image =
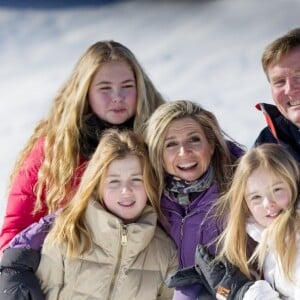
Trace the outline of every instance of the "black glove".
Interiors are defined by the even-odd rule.
[[[7,300],[44,300],[45,298],[41,289],[39,281],[35,274],[39,264],[40,258],[40,252],[31,249],[15,248],[7,248],[4,252],[1,262],[0,271],[0,299]]]
[[[214,261],[212,256],[210,255],[205,247],[201,245],[198,245],[196,250],[195,261],[195,267],[197,271],[202,275],[202,282],[211,293],[216,296],[217,299],[236,300],[242,300],[244,295],[249,288],[254,282],[245,275],[236,267],[229,263],[225,258],[219,261]]]
[[[197,283],[200,284],[202,283],[201,278],[201,274],[200,274],[196,271],[195,267],[188,267],[190,268],[185,268],[177,271],[174,275],[171,276],[167,282],[168,287],[173,288],[180,287]]]

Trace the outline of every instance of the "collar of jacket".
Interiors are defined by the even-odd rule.
[[[259,103],[254,106],[257,108],[257,109],[263,112],[265,119],[270,130],[272,134],[277,141],[279,141],[275,125],[274,121],[276,117],[282,116],[281,115],[281,114],[275,105],[264,103]]]
[[[91,200],[86,211],[86,222],[92,232],[93,238],[93,242],[104,250],[107,255],[116,256],[121,245],[121,239],[122,231],[125,227],[126,229],[127,240],[126,249],[127,256],[131,257],[135,256],[147,247],[154,235],[156,229],[157,219],[157,215],[154,210],[150,205],[146,205],[139,219],[134,223],[124,224],[122,220],[106,210],[102,206],[97,200]]]
[[[257,109],[262,111],[265,117],[268,126],[272,134],[279,144],[285,144],[290,147],[295,148],[297,153],[300,143],[300,129],[294,124],[282,115],[276,106],[271,104],[262,103],[258,103],[256,106]]]

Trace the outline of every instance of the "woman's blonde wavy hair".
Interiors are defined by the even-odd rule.
[[[42,207],[41,197],[45,195],[46,202],[49,212],[53,212],[61,206],[74,189],[72,187],[72,180],[80,161],[79,132],[83,125],[83,121],[86,116],[91,113],[88,98],[88,89],[95,73],[101,68],[102,64],[112,61],[125,61],[129,64],[133,71],[135,76],[137,89],[137,106],[134,124],[134,131],[143,133],[145,123],[152,113],[160,104],[164,103],[164,99],[156,89],[131,51],[123,45],[114,41],[99,41],[89,47],[76,64],[70,77],[60,90],[55,98],[48,115],[38,123],[34,131],[27,144],[21,152],[16,162],[10,177],[10,186],[18,173],[25,159],[35,144],[40,138],[45,137],[44,151],[45,157],[38,174],[38,179],[34,190],[36,197],[35,209],[33,213],[39,211]]]
[[[119,131],[116,129],[106,129],[103,134],[100,142],[96,150],[88,164],[74,198],[67,205],[56,219],[54,225],[47,238],[47,243],[57,242],[66,245],[67,253],[68,256],[77,256],[89,250],[92,244],[92,238],[85,220],[85,212],[89,202],[92,200],[97,200],[105,207],[102,196],[103,184],[109,166],[113,161],[123,159],[133,154],[138,157],[142,166],[144,184],[149,203],[154,208],[158,215],[158,220],[162,220],[163,216],[161,212],[156,180],[149,160],[147,147],[141,136],[131,131]]]
[[[297,246],[297,237],[300,231],[300,223],[299,214],[296,209],[299,204],[299,195],[300,173],[298,164],[292,156],[281,145],[275,144],[263,144],[248,151],[245,155],[241,157],[235,172],[232,183],[228,191],[220,199],[221,210],[227,215],[227,220],[224,231],[221,235],[218,245],[220,250],[219,257],[225,256],[231,263],[235,265],[246,275],[251,278],[251,267],[254,263],[258,263],[259,272],[262,272],[265,255],[268,246],[268,251],[274,251],[281,261],[282,268],[286,277],[291,280],[295,266],[295,262],[298,251]],[[249,177],[257,168],[262,168],[266,169],[270,172],[270,176],[278,176],[288,184],[290,193],[291,201],[287,209],[280,214],[264,232],[264,237],[262,241],[256,248],[250,259],[247,252],[247,237],[246,226],[247,220],[251,214],[246,203],[245,196],[246,185]]]
[[[233,171],[231,167],[234,160],[231,154],[223,133],[215,116],[212,112],[206,110],[200,105],[188,100],[176,100],[164,104],[157,108],[148,121],[146,131],[146,140],[149,150],[150,161],[154,168],[158,181],[158,189],[161,196],[165,186],[165,174],[163,158],[164,143],[168,127],[172,121],[184,118],[191,118],[198,122],[203,130],[208,142],[214,150],[211,160],[214,170],[216,179],[220,192],[224,189],[226,185],[231,178]]]

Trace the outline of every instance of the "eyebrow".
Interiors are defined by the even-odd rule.
[[[274,82],[278,80],[283,79],[286,77],[284,76],[279,76],[275,75],[277,76],[269,76],[271,82]]]
[[[198,131],[195,131],[188,133],[187,136],[191,136],[195,134],[199,134],[199,132]],[[167,137],[165,140],[166,141],[174,139],[176,139],[177,136],[174,135],[174,136]]]
[[[245,198],[246,198],[252,195],[258,194],[258,191],[256,191],[249,193],[245,194]]]
[[[133,79],[127,79],[123,81],[122,80],[121,84],[127,83],[131,83],[134,82],[135,84],[135,80]],[[107,81],[103,80],[104,81],[97,82],[96,85],[106,84],[110,84],[112,83],[111,81]]]
[[[277,181],[272,184],[271,187],[273,187],[280,184],[283,184],[284,182],[282,179],[281,181]],[[259,192],[258,191],[255,191],[251,192],[247,194],[245,192],[245,197],[250,196],[254,194],[259,194]]]
[[[269,76],[270,80],[275,81],[280,79],[285,78],[285,75],[278,75],[276,74],[273,76],[269,74]],[[293,74],[295,75],[299,75],[300,73],[300,69],[298,69],[294,71]]]
[[[110,174],[108,175],[106,176],[108,177],[120,177],[120,174]],[[129,175],[131,176],[143,176],[143,174],[141,173],[135,173],[133,174]]]

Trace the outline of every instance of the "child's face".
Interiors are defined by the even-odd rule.
[[[94,112],[100,119],[112,124],[121,124],[123,123],[135,115],[137,102],[137,92],[135,76],[129,64],[124,61],[112,61],[103,64],[94,76],[88,91],[89,101],[91,107]]]
[[[141,163],[138,157],[133,155],[130,155],[123,159],[114,161],[109,165],[106,177],[104,180],[103,193],[103,198],[106,208],[112,213],[123,220],[126,223],[133,222],[139,217],[145,206],[147,201],[147,197],[144,185],[142,168]]]
[[[257,223],[266,228],[275,219],[280,215],[282,211],[286,209],[291,201],[290,190],[288,184],[282,178],[275,175],[269,171],[263,168],[257,168],[249,177],[246,185],[245,196],[246,201],[248,207],[254,218]]]

